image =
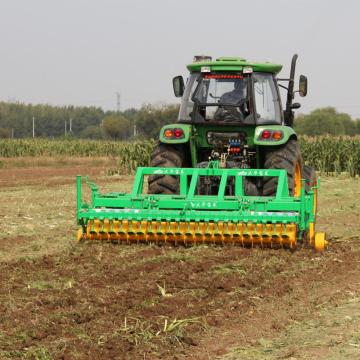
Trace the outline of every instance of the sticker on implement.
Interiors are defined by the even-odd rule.
[[[110,208],[112,209],[106,208],[98,208],[93,210],[95,211],[93,212],[100,213],[131,213],[136,214],[140,213],[140,209],[136,209],[126,208],[122,209]]]
[[[201,202],[190,202],[191,207],[194,208],[215,208],[217,207],[217,203],[215,202],[209,202],[203,201]]]
[[[180,175],[184,173],[185,172],[181,169],[176,169],[171,168],[167,169],[158,169],[153,172],[153,174],[163,174]]]
[[[236,174],[239,176],[268,176],[269,173],[268,170],[252,170],[248,169],[245,171],[240,171]]]
[[[259,212],[251,211],[250,213],[251,215],[264,216],[280,216],[291,217],[298,216],[298,213],[296,212]]]

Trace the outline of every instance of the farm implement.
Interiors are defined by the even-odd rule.
[[[96,185],[86,180],[92,194],[92,205],[82,202],[82,176],[77,177],[77,211],[78,221],[81,226],[78,233],[78,240],[106,240],[120,242],[146,242],[184,244],[198,243],[235,244],[246,246],[283,247],[294,249],[298,243],[305,243],[322,252],[326,244],[323,233],[314,233],[316,192],[318,185],[305,194],[305,185],[302,189],[300,197],[289,197],[286,170],[220,169],[216,167],[206,168],[138,168],[132,194],[118,193],[100,194]],[[168,174],[179,177],[180,187],[180,195],[163,195],[143,194],[144,176]],[[274,197],[248,196],[244,194],[244,177],[258,177],[260,176],[278,177],[277,191]],[[217,179],[219,183],[218,193],[214,195],[197,195],[198,185],[204,177]],[[227,185],[231,182],[234,186],[234,196],[225,196]]]
[[[99,240],[130,243],[134,242],[184,244],[236,244],[249,247],[255,246],[294,249],[300,244],[305,244],[320,252],[326,248],[325,234],[315,232],[317,197],[319,182],[313,168],[303,164],[296,134],[293,128],[294,110],[301,104],[292,102],[296,91],[303,97],[307,92],[307,78],[300,75],[299,90],[294,91],[294,78],[297,55],[293,56],[289,79],[280,79],[275,76],[281,69],[281,65],[266,63],[252,63],[240,58],[221,58],[214,61],[208,57],[195,57],[195,62],[187,66],[191,73],[185,87],[182,76],[174,77],[173,82],[175,95],[182,98],[178,123],[166,125],[161,129],[158,143],[154,148],[151,158],[151,167],[141,167],[137,169],[133,189],[130,194],[116,192],[101,194],[95,184],[79,175],[77,179],[77,219],[79,226],[78,240]],[[82,200],[82,184],[84,180],[91,190],[91,204]],[[287,89],[286,109],[282,111],[279,92],[279,87]],[[279,81],[287,81],[289,86],[279,85]]]

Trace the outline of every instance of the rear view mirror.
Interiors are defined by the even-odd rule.
[[[173,78],[173,85],[174,93],[176,97],[182,97],[184,92],[184,81],[182,76],[177,76]]]
[[[300,75],[299,82],[299,94],[301,97],[305,97],[307,94],[307,77],[303,75]]]

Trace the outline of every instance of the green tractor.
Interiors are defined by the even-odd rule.
[[[221,168],[270,169],[283,169],[287,170],[289,193],[299,198],[303,176],[310,187],[315,181],[315,173],[313,169],[303,165],[296,133],[293,128],[294,110],[300,107],[300,103],[293,103],[294,95],[294,78],[297,55],[293,55],[289,80],[276,78],[283,66],[277,64],[249,62],[241,58],[220,57],[214,61],[209,56],[196,56],[193,63],[186,67],[191,72],[185,87],[183,77],[178,76],[173,79],[175,97],[182,97],[179,115],[177,124],[165,125],[160,132],[160,140],[153,152],[151,160],[153,167],[208,167],[209,162],[217,160]],[[274,196],[277,189],[277,178],[271,177],[245,178],[245,194],[250,195]],[[149,178],[149,194],[179,194],[179,178],[165,175],[156,175]],[[209,195],[217,193],[219,179],[213,178],[211,184],[208,179],[202,178],[197,189],[200,194]],[[298,93],[303,97],[307,92],[307,78],[301,74]],[[286,109],[282,110],[279,87],[285,88],[287,92]],[[233,185],[228,183],[227,194],[233,195]],[[279,82],[288,82],[287,88]]]
[[[182,98],[178,122],[163,127],[151,158],[151,167],[141,167],[137,169],[134,185],[131,194],[113,192],[102,195],[95,184],[85,179],[91,190],[92,204],[82,201],[82,176],[77,177],[77,219],[79,226],[78,240],[101,240],[130,243],[134,242],[184,244],[230,244],[248,246],[296,248],[298,244],[307,244],[319,251],[324,250],[327,244],[324,233],[315,232],[317,193],[319,182],[313,169],[303,164],[296,133],[293,129],[294,110],[301,105],[293,102],[295,91],[301,96],[307,96],[307,78],[301,74],[299,82],[299,90],[294,91],[294,80],[297,55],[293,56],[289,79],[276,78],[282,66],[278,64],[249,62],[240,58],[220,58],[215,61],[208,57],[199,56],[187,67],[191,72],[185,87],[182,76],[174,77],[173,82],[175,95]],[[282,110],[279,87],[287,90],[286,108]],[[280,82],[288,82],[286,87]]]

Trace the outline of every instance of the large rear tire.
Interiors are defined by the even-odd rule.
[[[310,166],[306,165],[304,165],[303,168],[303,177],[306,181],[306,185],[305,190],[307,194],[310,191],[311,187],[315,186],[317,181],[317,176],[314,168]]]
[[[265,149],[264,169],[285,169],[287,172],[289,194],[296,197],[300,196],[301,189],[302,169],[302,161],[300,149],[298,142],[292,138],[286,144],[279,146],[273,146]],[[277,190],[278,178],[276,177],[265,177],[263,184],[263,196],[275,196]]]
[[[311,189],[312,187],[316,186],[317,182],[317,176],[314,168],[310,166],[304,164],[303,169],[303,177],[305,180],[305,192],[308,193]],[[316,216],[317,210],[317,189],[314,189],[314,213]]]
[[[183,146],[179,145],[172,145],[161,143],[159,142],[154,148],[151,157],[151,167],[172,167],[179,168],[183,167],[184,163],[184,150]],[[158,174],[160,175],[151,175],[148,180],[148,194],[179,194],[179,176],[164,175]]]

